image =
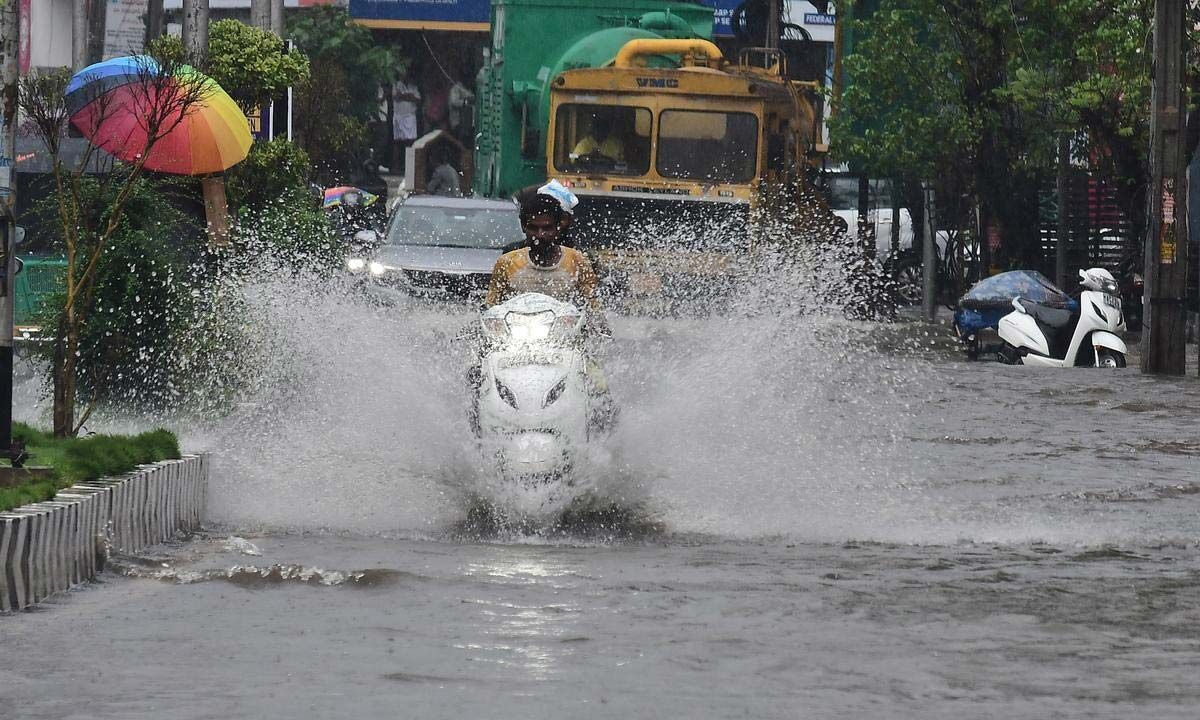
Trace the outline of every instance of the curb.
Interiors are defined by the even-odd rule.
[[[20,611],[94,577],[102,569],[110,547],[129,554],[172,538],[178,531],[198,529],[205,513],[209,465],[208,456],[202,453],[142,466],[126,475],[89,481],[63,489],[52,500],[23,506],[0,514],[0,612]]]

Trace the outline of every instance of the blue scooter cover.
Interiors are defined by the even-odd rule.
[[[971,287],[960,299],[954,317],[955,324],[962,337],[976,333],[986,328],[996,328],[1001,317],[1012,311],[1012,299],[1019,297],[1047,306],[1069,309],[1077,309],[1077,303],[1042,274],[1031,270],[1018,270],[998,274],[982,280]]]

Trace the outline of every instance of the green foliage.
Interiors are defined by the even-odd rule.
[[[226,19],[212,23],[210,27],[208,59],[204,72],[224,89],[243,111],[248,114],[265,105],[290,87],[305,83],[309,77],[309,60],[303,53],[295,48],[286,53],[283,41],[273,34],[234,19]],[[153,40],[148,46],[154,56],[170,58],[179,64],[185,60],[185,50],[180,37],[167,35]]]
[[[874,175],[934,180],[961,189],[1017,239],[1028,235],[1029,217],[1036,219],[1036,194],[1030,191],[1054,176],[1060,137],[1071,137],[1075,162],[1084,162],[1116,184],[1137,230],[1147,170],[1150,32],[1152,0],[1021,0],[1017,2],[960,3],[949,0],[883,0],[876,12],[852,22],[856,52],[844,61],[849,80],[831,127],[831,142],[838,156]]]
[[[301,148],[281,136],[268,142],[257,142],[253,144],[247,158],[226,173],[227,198],[232,205],[239,208],[259,208],[280,197],[307,190],[312,169],[308,154]]]
[[[838,112],[830,123],[831,143],[839,159],[850,162],[872,177],[929,177],[975,154],[980,118],[967,111],[962,98],[963,62],[957,53],[941,48],[950,43],[948,28],[934,21],[936,1],[917,0],[889,3],[867,21],[857,21],[854,26],[860,37],[856,53],[844,59],[845,71],[854,80],[845,87]]]
[[[326,273],[341,267],[344,257],[342,241],[334,231],[315,197],[305,192],[290,192],[260,206],[243,208],[238,217],[238,223],[232,235],[229,247],[224,250],[222,272],[240,275],[247,273],[261,273],[265,267],[291,272],[309,272]]]
[[[342,177],[353,172],[353,157],[362,154],[368,140],[367,124],[377,117],[379,107],[378,90],[395,80],[406,63],[393,47],[378,44],[369,30],[353,22],[345,8],[321,6],[294,15],[289,23],[289,34],[311,61],[311,74],[308,82],[300,85],[295,101],[295,113],[298,135],[320,173],[327,177]]]
[[[350,102],[345,108],[346,114],[364,122],[373,117],[378,108],[377,89],[380,84],[388,84],[395,80],[406,63],[393,47],[377,43],[370,30],[354,22],[345,8],[328,5],[313,8],[289,18],[289,35],[296,43],[298,49],[307,55],[314,66],[333,64],[343,69],[344,79],[340,90],[345,90]],[[319,92],[334,89],[310,82],[310,90]]]
[[[248,113],[267,104],[289,87],[305,82],[309,76],[309,60],[303,53],[296,49],[286,52],[283,40],[271,33],[233,19],[226,19],[210,24],[209,48],[207,73],[220,84],[244,112]]]
[[[95,288],[80,335],[78,381],[81,400],[144,409],[164,409],[174,403],[189,379],[176,344],[192,316],[192,296],[186,283],[188,256],[201,242],[203,231],[198,222],[176,206],[195,190],[193,181],[183,179],[152,181],[144,178],[137,180],[125,206],[123,219],[98,262]],[[113,186],[92,176],[83,176],[80,186],[84,203],[103,214],[112,204]],[[44,320],[45,328],[59,327],[62,302],[50,304],[52,311]]]
[[[170,58],[175,64],[184,64],[186,60],[186,52],[182,40],[179,36],[171,35],[164,35],[150,41],[147,45],[147,54],[156,57]]]
[[[14,423],[13,433],[15,438],[24,440],[32,456],[30,464],[52,467],[56,477],[51,480],[27,483],[14,488],[0,488],[0,512],[27,503],[51,499],[58,490],[83,481],[122,474],[135,469],[137,465],[180,458],[180,449],[176,436],[163,428],[132,436],[94,435],[82,438],[55,439],[51,434],[21,423]]]

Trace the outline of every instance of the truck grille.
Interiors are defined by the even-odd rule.
[[[749,206],[743,203],[688,201],[656,197],[638,198],[603,196],[583,196],[576,211],[572,235],[579,248],[586,251],[613,250],[654,250],[674,252],[731,252],[745,247],[749,241],[748,230]]]

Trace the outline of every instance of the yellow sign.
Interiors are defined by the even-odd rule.
[[[1160,251],[1159,262],[1163,265],[1173,265],[1176,260],[1177,248],[1174,185],[1172,178],[1163,179],[1160,218]]]

